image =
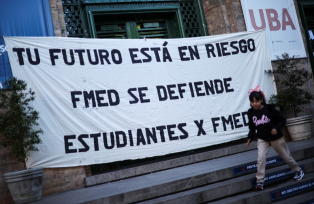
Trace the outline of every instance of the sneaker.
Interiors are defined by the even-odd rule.
[[[263,184],[264,186],[263,182],[258,182],[256,185],[255,189],[258,190],[262,190],[263,188]]]
[[[301,180],[303,178],[304,174],[303,170],[301,169],[300,171],[295,173],[294,180],[295,181]]]

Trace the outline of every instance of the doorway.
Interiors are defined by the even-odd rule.
[[[174,11],[146,11],[142,12],[134,12],[112,13],[103,13],[95,14],[92,16],[94,24],[92,32],[94,38],[103,38],[126,39],[140,39],[147,38],[156,39],[179,38],[183,38],[183,30],[179,20],[178,12]]]
[[[157,39],[178,38],[182,38],[182,29],[179,23],[177,13],[174,11],[170,12],[168,11],[164,12],[158,11],[153,12],[127,12],[122,14],[120,13],[111,13],[95,15],[93,16],[95,24],[94,38],[103,38],[126,39],[141,39],[146,38]]]

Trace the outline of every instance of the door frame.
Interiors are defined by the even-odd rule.
[[[91,38],[97,38],[97,36],[94,18],[95,15],[107,15],[114,14],[137,13],[160,12],[175,12],[176,16],[177,16],[180,33],[182,38],[185,38],[185,34],[180,10],[180,6],[179,2],[169,2],[167,3],[155,3],[139,4],[133,5],[135,4],[126,5],[112,4],[108,5],[88,6],[87,5],[85,11],[86,9],[87,18],[89,26]]]

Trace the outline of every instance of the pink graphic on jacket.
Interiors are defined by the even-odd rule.
[[[261,119],[259,121],[256,116],[253,117],[253,121],[255,124],[257,126],[261,124],[265,124],[270,122],[270,120],[267,116],[263,115]]]

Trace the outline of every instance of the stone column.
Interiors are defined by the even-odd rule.
[[[52,19],[53,23],[54,31],[55,36],[60,37],[67,37],[67,32],[65,24],[63,8],[62,1],[60,0],[50,0],[50,6]]]
[[[228,0],[231,1],[231,5],[233,12],[236,24],[236,25],[238,32],[248,31],[247,30],[246,28],[244,16],[241,3],[240,0]]]
[[[240,0],[202,0],[206,22],[207,24],[209,35],[216,35],[228,33],[233,33],[242,31],[246,31],[245,23],[243,14],[241,6]]]
[[[80,188],[83,188],[85,185],[85,180],[86,176],[91,174],[89,166],[80,166],[76,167],[56,168],[45,168],[42,183],[42,192],[43,196],[49,195],[51,194],[64,192]]]

